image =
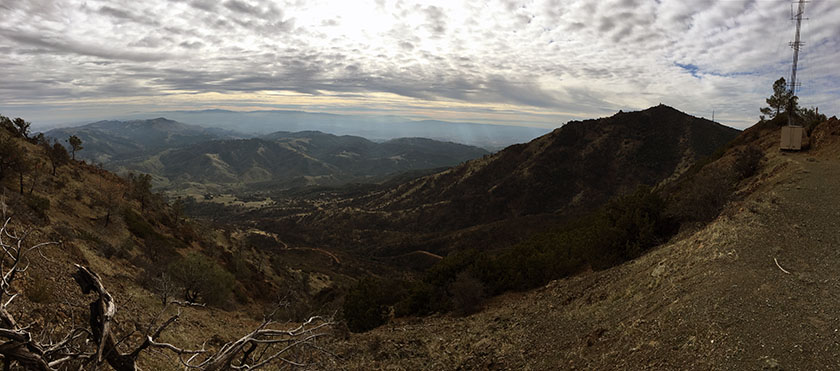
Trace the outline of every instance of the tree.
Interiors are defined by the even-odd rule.
[[[0,140],[0,179],[1,181],[6,174],[6,170],[10,170],[18,174],[20,185],[20,193],[24,194],[23,175],[31,169],[32,165],[30,161],[26,157],[23,152],[23,148],[16,142],[14,138],[3,137]]]
[[[136,175],[131,172],[128,177],[131,187],[131,193],[133,197],[140,201],[141,205],[141,210],[145,210],[148,202],[151,197],[152,193],[151,194],[152,178],[150,174],[142,174]]]
[[[168,271],[174,281],[184,289],[184,299],[190,303],[196,303],[200,299],[209,304],[217,305],[222,303],[230,296],[235,280],[233,275],[225,270],[218,264],[206,256],[196,253],[190,253],[185,257],[170,264]]]
[[[19,136],[23,138],[28,139],[29,131],[31,124],[31,123],[25,121],[24,119],[20,118],[15,118],[13,122]]]
[[[782,77],[773,83],[773,95],[766,99],[768,106],[760,109],[761,114],[772,119],[788,109],[790,104],[794,104],[796,108],[796,97],[793,96],[791,90],[788,89],[784,77]]]
[[[106,214],[104,218],[104,227],[107,228],[110,223],[110,219],[112,214],[118,206],[123,194],[121,187],[115,183],[107,182],[99,186],[101,192],[102,198],[100,201],[101,206],[105,209]]]
[[[49,141],[44,134],[44,133],[39,132],[39,133],[34,136],[34,137],[30,138],[30,142],[37,145],[48,145]]]
[[[20,150],[21,150],[17,142],[12,138],[0,132],[0,182],[4,179],[7,170],[10,170],[12,165],[16,160],[19,155]]]
[[[799,116],[801,120],[807,131],[807,135],[811,135],[812,132],[817,125],[828,120],[827,116],[823,114],[819,113],[819,109],[814,107],[809,108],[803,108],[799,110]]]
[[[0,129],[5,129],[8,133],[13,134],[17,134],[17,130],[14,125],[12,120],[9,118],[5,116],[0,115]]]
[[[70,157],[65,147],[56,141],[51,145],[48,143],[44,144],[44,147],[52,166],[52,175],[56,176],[56,168],[68,163],[70,159]]]
[[[79,138],[75,135],[71,135],[68,140],[69,144],[70,144],[71,148],[72,159],[75,160],[75,153],[78,151],[83,149],[82,142],[80,138]]]

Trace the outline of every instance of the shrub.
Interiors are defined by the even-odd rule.
[[[145,239],[158,235],[158,234],[150,224],[139,214],[129,209],[125,209],[123,212],[123,217],[127,227],[131,233],[140,238]]]
[[[651,247],[664,242],[678,229],[675,220],[666,214],[666,202],[648,187],[640,187],[633,193],[615,198],[598,211],[559,226],[553,230],[538,234],[512,247],[490,252],[481,252],[470,250],[453,253],[428,270],[422,282],[416,283],[402,296],[395,313],[399,315],[422,314],[453,309],[457,314],[466,315],[479,309],[485,294],[494,295],[510,290],[525,290],[540,286],[553,279],[561,278],[575,273],[588,266],[597,269],[604,269],[636,257]],[[371,295],[365,291],[357,295]]]
[[[171,277],[183,290],[185,300],[189,302],[198,302],[200,298],[207,304],[219,306],[229,298],[235,283],[234,276],[222,268],[219,264],[205,256],[197,253],[192,253],[168,265],[168,272]]]
[[[96,252],[101,256],[107,259],[109,259],[113,256],[114,256],[117,251],[115,247],[108,243],[99,243],[96,248]]]
[[[619,253],[622,261],[636,258],[649,248],[663,242],[676,229],[676,225],[664,214],[666,202],[648,187],[639,187],[634,193],[618,197],[609,202],[606,207],[605,216],[608,223],[608,232],[604,237],[608,239],[606,249]]]
[[[450,285],[449,290],[452,300],[453,308],[456,314],[464,316],[472,314],[479,310],[484,300],[484,286],[481,281],[472,276],[468,271],[460,272],[455,281]]]
[[[716,218],[733,193],[735,173],[731,170],[718,171],[714,169],[705,168],[683,185],[681,189],[677,192],[671,205],[669,213],[678,218],[681,223],[700,222],[708,222]]]
[[[404,294],[404,289],[401,282],[390,280],[380,280],[367,277],[360,280],[349,290],[344,299],[343,308],[344,317],[348,327],[352,332],[364,332],[375,328],[387,322],[391,306],[397,303]]]
[[[46,218],[46,213],[50,208],[50,200],[46,198],[40,197],[36,195],[30,195],[25,201],[28,207],[32,210],[41,218]]]
[[[755,174],[758,170],[765,156],[763,151],[754,145],[750,145],[736,154],[735,162],[733,164],[733,169],[740,179],[745,179]]]

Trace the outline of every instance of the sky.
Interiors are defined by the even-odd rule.
[[[334,113],[402,116],[412,118],[532,126],[552,128],[571,120],[608,116],[620,110],[637,110],[663,103],[691,114],[710,118],[714,112],[716,121],[741,129],[754,124],[776,78],[790,75],[794,31],[789,0],[579,0],[501,1],[221,0],[85,0],[1,0],[0,5],[0,115],[25,117],[35,128],[156,111],[206,109],[258,110],[281,109]],[[840,0],[811,0],[806,6],[802,35],[805,44],[800,57],[800,103],[834,116],[840,107]]]

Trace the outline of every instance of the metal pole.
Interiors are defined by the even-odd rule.
[[[803,0],[798,1],[798,9],[794,17],[796,21],[795,41],[790,44],[794,51],[790,83],[791,100],[795,96],[796,88],[796,79],[799,55],[800,48],[803,43],[800,40],[800,33],[802,20],[803,18],[805,2],[807,2]],[[788,126],[794,126],[794,120],[795,114],[793,109],[793,105],[789,102],[788,113]]]

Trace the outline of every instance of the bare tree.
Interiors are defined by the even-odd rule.
[[[302,324],[286,329],[274,328],[272,320],[266,320],[254,330],[214,351],[202,348],[193,350],[158,341],[161,333],[180,318],[180,313],[171,317],[157,326],[149,326],[140,343],[127,352],[119,350],[122,341],[116,338],[114,321],[117,311],[117,305],[100,277],[88,267],[77,265],[73,277],[84,294],[94,293],[95,299],[89,304],[90,312],[88,326],[74,328],[58,341],[38,339],[29,332],[29,326],[19,324],[8,310],[8,306],[19,293],[13,291],[12,282],[29,268],[28,255],[57,242],[46,242],[30,245],[27,241],[31,230],[20,232],[10,226],[11,219],[5,217],[5,204],[0,199],[0,210],[3,214],[4,221],[0,230],[0,338],[5,340],[0,346],[4,370],[10,370],[15,363],[28,370],[52,371],[73,361],[80,369],[87,368],[98,369],[104,362],[117,371],[137,371],[137,359],[143,351],[149,348],[156,348],[173,352],[178,356],[179,366],[197,370],[255,370],[271,365],[304,366],[331,354],[319,345],[317,340],[326,335],[333,321],[320,317],[313,317]]]

